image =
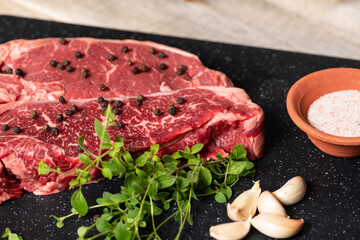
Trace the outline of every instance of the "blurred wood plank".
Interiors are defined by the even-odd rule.
[[[94,0],[79,1],[69,0],[56,1],[52,0],[8,0],[0,2],[0,14],[5,14],[79,24],[175,36],[269,48],[318,54],[356,59],[360,60],[360,1],[354,0],[299,0],[295,1],[279,0],[228,0],[224,1],[210,0],[131,0],[127,1],[115,0],[98,1]]]

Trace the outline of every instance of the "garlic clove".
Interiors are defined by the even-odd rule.
[[[244,238],[248,233],[250,229],[250,221],[242,221],[238,222],[234,222],[222,224],[217,225],[210,228],[210,236],[218,240],[236,240]]]
[[[259,231],[265,235],[274,238],[288,238],[293,236],[299,232],[303,226],[305,220],[301,219],[297,220],[287,218],[279,215],[264,213],[260,213],[251,220],[251,225],[255,227]]]
[[[291,205],[296,203],[300,201],[304,196],[306,192],[306,183],[304,179],[300,176],[296,176],[288,181],[279,189],[273,192],[273,195],[284,205]]]
[[[272,193],[268,191],[263,191],[265,192],[262,192],[258,200],[258,209],[259,213],[267,213],[279,215],[285,217],[287,217],[286,211],[279,201]]]
[[[255,215],[257,208],[258,197],[259,197],[261,191],[259,181],[258,181],[256,182],[255,182],[252,188],[244,192],[237,197],[232,203],[227,205],[227,213],[229,218],[234,221],[245,221],[247,220],[251,217]]]

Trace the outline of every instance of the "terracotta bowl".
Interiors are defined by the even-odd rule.
[[[286,102],[289,115],[295,124],[306,133],[311,141],[322,151],[330,155],[340,157],[353,157],[360,156],[360,137],[341,137],[328,134],[318,130],[311,126],[307,118],[308,109],[313,102],[322,96],[328,93],[344,90],[360,90],[360,69],[342,68],[333,68],[315,72],[305,76],[296,82],[291,88],[288,93]]]

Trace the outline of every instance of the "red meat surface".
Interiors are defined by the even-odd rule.
[[[159,155],[170,154],[177,150],[199,143],[204,143],[205,147],[201,153],[206,159],[213,158],[217,151],[225,155],[237,144],[242,143],[248,152],[248,159],[254,159],[261,156],[264,144],[263,125],[264,117],[262,109],[250,100],[245,91],[239,88],[213,87],[195,87],[173,91],[156,93],[145,95],[145,99],[139,107],[134,104],[136,97],[112,97],[113,101],[121,100],[123,104],[119,108],[113,102],[113,107],[118,109],[120,113],[116,117],[116,122],[123,121],[123,128],[109,127],[108,131],[112,141],[117,134],[124,139],[126,149],[133,153],[146,150],[153,144],[160,144]],[[0,110],[0,125],[6,124],[11,128],[0,135],[0,203],[10,198],[15,198],[21,196],[21,189],[38,194],[47,194],[59,192],[67,189],[72,178],[68,175],[52,173],[47,175],[38,175],[37,170],[39,163],[42,159],[52,168],[60,168],[63,172],[73,173],[76,168],[81,168],[82,164],[78,157],[77,140],[81,135],[85,135],[85,145],[91,152],[96,152],[99,142],[94,130],[94,118],[102,121],[104,117],[100,106],[96,98],[68,100],[63,105],[58,101],[18,101],[1,105]],[[44,123],[59,129],[59,134],[55,136],[51,133],[43,130]],[[78,111],[70,116],[64,114],[65,110],[70,109],[72,105],[78,105]],[[168,108],[169,104],[175,104],[176,114],[170,116]],[[64,115],[64,120],[60,122],[56,120],[56,115],[60,113]],[[35,119],[30,118],[30,113],[35,110],[38,115]],[[12,130],[16,126],[21,127],[21,132],[17,134]],[[185,101],[181,104],[177,103],[177,97],[183,97]],[[92,172],[93,181],[99,177],[99,173]],[[154,109],[160,109],[160,116],[154,116]]]
[[[0,45],[0,103],[7,103],[20,100],[33,101],[55,100],[62,96],[68,99],[78,99],[93,98],[100,95],[107,97],[132,96],[199,86],[219,86],[230,87],[234,85],[223,73],[206,68],[201,62],[198,57],[190,53],[171,47],[151,42],[141,42],[133,40],[104,40],[88,38],[67,38],[65,44],[61,44],[58,38],[51,38],[47,39],[27,40],[16,40]],[[68,72],[65,66],[63,70],[50,66],[51,59],[62,64],[65,60],[69,60],[69,65],[73,68],[73,72]],[[177,71],[181,64],[188,69],[182,74],[178,76]],[[15,75],[15,69],[22,69],[23,76]],[[82,69],[87,69],[87,78],[82,77]],[[110,53],[116,58],[111,61],[107,59]],[[105,84],[105,90],[101,91],[98,86]],[[82,55],[78,59],[75,54],[78,50]],[[132,69],[139,68],[139,73],[135,74]],[[141,71],[143,64],[147,68],[146,72]],[[165,64],[166,69],[161,69],[160,64]],[[7,73],[8,68],[12,68],[12,74]],[[159,57],[159,53],[164,53],[164,58]],[[124,52],[123,47],[127,47],[128,51]],[[154,55],[149,49],[154,49]],[[129,60],[132,64],[128,65]]]

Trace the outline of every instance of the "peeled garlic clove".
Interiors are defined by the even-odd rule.
[[[306,183],[304,179],[300,176],[296,176],[285,183],[280,189],[276,190],[273,194],[283,205],[291,205],[296,203],[300,201],[304,196],[306,192]]]
[[[248,233],[250,229],[250,221],[242,221],[240,222],[234,222],[217,225],[210,228],[210,236],[218,240],[236,240],[244,238]]]
[[[258,209],[259,213],[267,213],[279,215],[285,217],[287,217],[286,211],[279,201],[272,193],[268,191],[263,191],[265,192],[262,192],[258,200]]]
[[[257,181],[250,190],[248,190],[239,195],[231,204],[228,204],[227,209],[227,213],[229,218],[234,221],[244,221],[255,215],[257,207],[257,202],[261,191],[259,181]]]
[[[274,238],[288,238],[293,236],[299,232],[303,226],[304,222],[303,219],[296,220],[288,218],[273,214],[264,213],[260,213],[251,220],[251,225],[255,227],[259,231],[265,235]]]

